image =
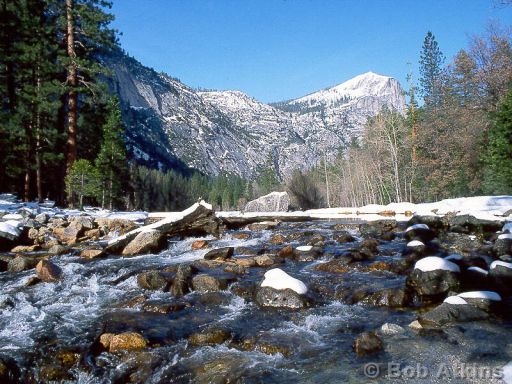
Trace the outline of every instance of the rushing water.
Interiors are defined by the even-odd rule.
[[[169,293],[144,291],[137,286],[136,273],[201,259],[206,251],[190,251],[193,238],[171,243],[168,249],[160,254],[129,258],[113,257],[88,261],[72,255],[53,257],[52,261],[63,269],[65,279],[59,284],[42,283],[25,288],[26,281],[34,272],[0,273],[0,354],[14,358],[22,369],[25,378],[34,382],[46,381],[40,367],[54,364],[59,351],[71,351],[81,357],[67,368],[63,378],[70,382],[89,383],[131,382],[162,383],[176,382],[309,383],[365,383],[371,381],[364,373],[364,364],[376,362],[385,374],[391,361],[403,369],[407,367],[425,367],[430,371],[427,377],[412,376],[407,382],[434,383],[501,382],[493,379],[476,380],[448,375],[434,377],[441,364],[476,364],[483,367],[502,367],[512,359],[512,329],[509,323],[484,322],[447,328],[444,332],[417,334],[406,326],[417,317],[413,311],[402,311],[359,305],[345,305],[332,298],[310,308],[298,311],[264,309],[228,291],[203,294],[192,293],[181,299],[193,304],[182,310],[166,314],[146,312],[139,306],[129,308],[124,304],[144,293],[146,300],[162,303],[176,301]],[[327,256],[322,260],[306,264],[287,260],[281,268],[311,286],[323,285],[334,289],[344,286],[382,288],[402,286],[405,278],[387,272],[367,273],[331,274],[314,270],[314,265],[333,256]],[[227,329],[238,339],[255,338],[282,347],[287,353],[266,354],[255,350],[247,351],[228,343],[215,346],[193,347],[186,340],[189,334],[213,325]],[[143,352],[93,354],[91,347],[99,335],[106,331],[121,332],[127,330],[140,331],[153,345]],[[383,323],[394,323],[406,328],[405,333],[383,337],[385,348],[384,353],[359,359],[352,350],[352,342],[359,333],[380,328]],[[252,238],[246,241],[233,239],[228,235],[221,240],[210,239],[215,247],[226,246],[273,249],[268,242],[272,231],[252,232]],[[283,234],[306,230],[313,231],[332,239],[332,221],[282,225],[279,230]],[[398,257],[405,241],[398,239],[381,245],[379,250],[389,258]],[[325,249],[326,256],[338,253],[355,245],[330,243]],[[252,267],[250,275],[241,279],[260,282],[265,269]],[[404,382],[404,377],[387,376],[374,382]]]

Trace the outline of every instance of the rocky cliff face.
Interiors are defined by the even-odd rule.
[[[239,91],[195,91],[174,78],[147,68],[135,60],[120,54],[109,59],[109,67],[113,70],[114,78],[112,86],[121,99],[129,149],[140,162],[159,167],[190,167],[212,175],[224,172],[234,173],[248,178],[256,176],[261,169],[271,163],[280,177],[287,177],[295,168],[304,169],[315,165],[324,156],[333,157],[355,138],[360,137],[368,117],[373,116],[385,106],[402,112],[405,108],[403,94],[399,84],[395,79],[371,73],[366,73],[337,86],[308,95],[301,98],[271,105],[262,103]]]

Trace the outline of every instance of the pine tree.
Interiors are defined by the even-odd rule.
[[[108,206],[111,210],[119,203],[123,192],[124,182],[128,173],[124,137],[124,131],[118,99],[113,97],[109,100],[107,109],[108,111],[107,119],[103,127],[103,137],[99,154],[96,159],[96,163],[101,179],[102,190],[101,203],[102,207]]]
[[[504,100],[499,106],[494,116],[493,124],[488,133],[488,141],[487,152],[484,158],[484,188],[487,193],[496,194],[512,194],[512,88]]]
[[[102,93],[106,90],[100,83],[98,76],[108,74],[107,69],[98,61],[98,54],[109,50],[116,45],[115,31],[109,28],[109,23],[113,20],[113,16],[104,10],[112,7],[111,1],[101,0],[66,0],[63,6],[61,22],[62,30],[66,40],[66,57],[64,61],[66,69],[67,103],[67,112],[66,116],[67,126],[66,161],[66,169],[69,169],[77,157],[78,113],[80,94],[87,94],[96,97],[98,93]]]
[[[444,62],[444,57],[433,34],[429,31],[424,40],[420,57],[420,87],[426,108],[437,108],[440,104],[440,88],[442,80],[442,66]]]
[[[74,206],[77,202],[80,209],[83,209],[84,199],[85,198],[95,199],[99,194],[101,189],[100,176],[97,170],[88,160],[80,159],[74,163],[65,179],[66,187],[69,201]]]

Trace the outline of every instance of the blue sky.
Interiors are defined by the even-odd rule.
[[[217,89],[235,89],[243,91],[261,101],[268,102],[295,98],[344,81],[363,72],[371,71],[397,78],[404,86],[409,62],[417,75],[419,54],[423,39],[428,30],[432,30],[448,60],[460,49],[467,47],[470,36],[483,33],[490,21],[499,21],[504,26],[512,25],[512,6],[497,6],[498,0],[350,0],[114,0],[115,27],[123,33],[120,39],[123,48],[142,63],[176,77],[189,86]]]

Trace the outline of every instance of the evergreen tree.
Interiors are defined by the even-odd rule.
[[[434,109],[440,105],[440,88],[442,80],[442,66],[444,62],[444,57],[433,34],[429,31],[424,40],[420,57],[420,88],[426,107]]]
[[[91,201],[99,195],[101,188],[100,176],[97,170],[88,160],[80,159],[75,162],[71,168],[65,180],[68,198],[72,206],[76,205],[78,203],[79,208],[83,210],[84,198],[89,198]]]
[[[69,169],[77,157],[78,114],[79,104],[79,98],[81,94],[95,97],[97,93],[104,93],[105,89],[100,83],[99,75],[108,73],[107,69],[98,61],[98,55],[114,47],[116,43],[115,31],[109,28],[109,23],[113,20],[113,16],[104,10],[112,7],[111,1],[101,0],[65,0],[65,4],[61,5],[61,30],[66,42],[66,56],[63,61],[66,69],[67,113],[66,111],[67,132],[66,155],[66,169]]]
[[[107,119],[103,127],[103,137],[99,154],[96,159],[96,163],[101,179],[102,192],[101,201],[102,207],[108,206],[112,210],[114,206],[118,205],[122,196],[127,173],[127,164],[124,137],[124,129],[121,117],[121,113],[118,99],[113,97],[109,100],[107,109],[108,111]]]
[[[493,124],[488,133],[488,141],[487,152],[484,159],[484,188],[487,193],[496,194],[512,194],[512,88],[504,100],[499,106],[494,116]]]

